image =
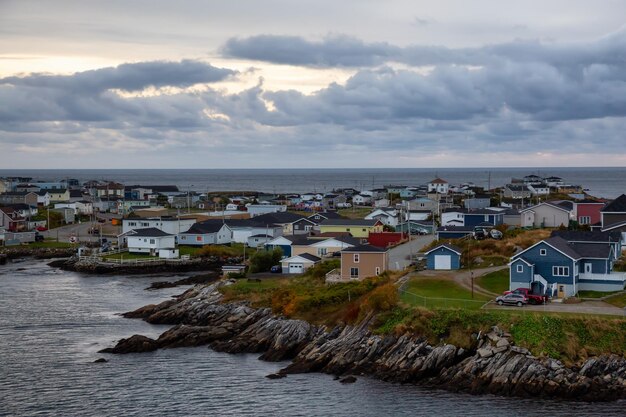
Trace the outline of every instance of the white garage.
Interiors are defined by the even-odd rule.
[[[315,256],[310,254],[305,253],[305,254],[298,255],[283,259],[281,262],[282,272],[286,274],[300,274],[304,273],[307,269],[313,266],[317,263],[321,261],[321,258]]]

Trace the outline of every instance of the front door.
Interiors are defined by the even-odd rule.
[[[565,285],[558,284],[558,298],[564,298],[565,296]]]
[[[584,273],[586,274],[590,274],[592,271],[592,264],[590,263],[585,263],[584,266]]]

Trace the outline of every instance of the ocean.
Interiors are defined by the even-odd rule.
[[[258,361],[257,355],[233,355],[215,352],[205,347],[171,349],[139,354],[111,355],[96,353],[101,349],[114,345],[118,339],[136,334],[155,337],[169,326],[151,325],[137,319],[125,319],[118,314],[151,303],[157,303],[184,291],[185,287],[148,291],[144,289],[154,281],[175,278],[171,276],[94,276],[52,269],[43,261],[27,260],[0,266],[0,416],[325,416],[479,416],[483,417],[500,416],[624,416],[626,402],[604,403],[568,403],[552,400],[504,398],[491,396],[472,396],[422,388],[412,385],[393,384],[360,377],[355,384],[342,385],[325,374],[290,375],[285,379],[271,380],[264,378],[287,364]],[[100,357],[108,359],[109,363],[92,363]]]
[[[614,198],[626,192],[626,167],[568,168],[450,168],[434,169],[430,168],[348,169],[158,169],[135,170],[131,169],[57,170],[14,170],[0,169],[0,176],[25,176],[40,180],[56,181],[66,178],[76,178],[82,182],[93,179],[114,181],[129,185],[177,185],[181,190],[202,192],[211,191],[257,191],[271,193],[282,193],[327,192],[335,188],[349,187],[362,190],[389,185],[419,185],[424,184],[438,176],[454,185],[470,182],[483,187],[498,187],[510,182],[512,178],[521,178],[526,175],[555,176],[561,177],[567,183],[579,185],[589,190],[590,194],[599,197]]]

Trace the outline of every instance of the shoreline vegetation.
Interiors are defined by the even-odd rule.
[[[324,372],[339,376],[366,375],[389,381],[406,382],[475,394],[491,394],[520,397],[541,397],[588,401],[608,401],[626,398],[626,320],[619,318],[524,312],[519,310],[501,311],[425,308],[406,303],[399,294],[397,285],[402,274],[384,274],[380,277],[353,283],[325,285],[323,275],[335,266],[331,261],[315,267],[301,277],[227,280],[194,287],[176,298],[157,305],[149,305],[124,315],[130,318],[142,318],[150,323],[176,325],[155,340],[138,335],[122,340],[114,347],[102,351],[109,353],[140,352],[172,347],[208,345],[215,350],[236,353],[244,352],[261,353],[260,360],[292,360],[291,364],[272,377],[277,378],[293,373]]]

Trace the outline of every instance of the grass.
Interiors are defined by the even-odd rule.
[[[617,294],[604,300],[606,302],[620,308],[625,308],[626,306],[626,292],[622,292],[622,293]]]
[[[178,246],[180,256],[188,255],[192,257],[196,256],[202,248],[203,247],[185,246]]]
[[[584,291],[584,290],[578,292],[578,297],[581,298],[601,298],[607,296],[616,294],[614,293],[616,292],[611,292],[591,291]]]
[[[501,270],[492,272],[482,276],[476,278],[477,285],[484,289],[493,293],[500,294],[509,289],[509,268]]]
[[[342,216],[351,219],[362,219],[374,210],[372,207],[355,207],[342,209],[337,210],[337,213]]]
[[[475,342],[475,333],[488,331],[495,325],[504,330],[510,332],[516,345],[527,348],[535,355],[540,356],[547,355],[571,364],[593,355],[612,353],[620,355],[626,354],[626,319],[586,316],[551,315],[529,312],[475,311],[458,309],[454,310],[430,310],[422,308],[397,308],[379,316],[376,325],[376,332],[387,334],[392,333],[400,335],[408,332],[426,337],[432,343],[447,342],[466,348],[473,347]]]
[[[473,299],[471,291],[459,285],[453,281],[446,279],[415,277],[409,281],[404,292],[400,296],[401,301],[407,305],[431,308],[452,308],[479,309],[489,298],[480,294],[475,293]]]

